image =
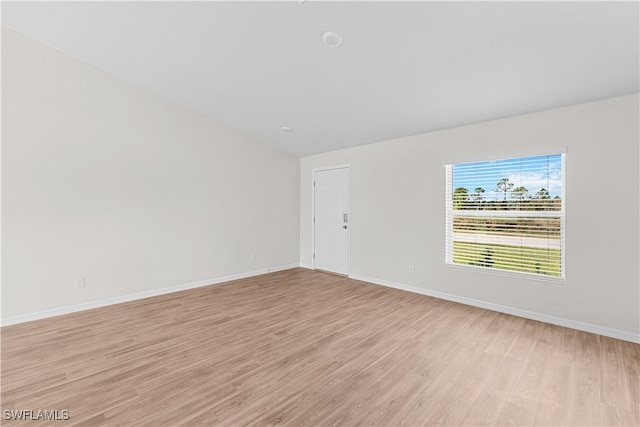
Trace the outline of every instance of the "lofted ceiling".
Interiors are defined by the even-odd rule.
[[[293,154],[302,156],[515,115],[639,92],[640,69],[639,2],[398,2],[332,2],[291,0],[279,2],[187,2],[2,2],[2,24],[16,31]],[[336,48],[323,44],[322,35],[329,30],[343,35],[343,46]],[[280,131],[283,126],[291,128],[292,132]]]

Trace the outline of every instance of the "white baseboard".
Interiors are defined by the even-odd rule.
[[[359,275],[350,275],[349,277],[353,279],[420,294],[477,307],[530,319],[592,333],[636,343],[640,343],[640,334],[573,320],[515,308],[441,292],[398,283],[381,279]]]
[[[179,285],[146,291],[84,303],[55,308],[28,314],[7,317],[2,319],[1,326],[6,326],[81,311],[156,296],[184,290],[218,284],[234,280],[246,278],[299,267],[299,264],[290,264],[288,265],[272,267],[259,270],[231,275]]]
[[[348,277],[353,279],[451,301],[552,324],[632,342],[640,344],[640,334],[620,330],[544,314],[510,307],[413,286],[366,276],[352,274]],[[312,269],[311,266],[296,264],[285,265],[195,282],[115,297],[79,304],[50,309],[38,312],[3,318],[0,326],[6,326],[106,306],[200,287],[218,284],[234,280],[246,278],[299,267]]]

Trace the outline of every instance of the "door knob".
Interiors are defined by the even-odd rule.
[[[347,229],[347,225],[343,225],[343,229]]]

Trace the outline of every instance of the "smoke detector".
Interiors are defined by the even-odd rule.
[[[323,34],[322,39],[324,43],[328,46],[336,48],[341,46],[343,43],[343,37],[339,34],[335,32],[327,32]]]

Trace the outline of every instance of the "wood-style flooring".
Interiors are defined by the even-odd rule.
[[[123,426],[260,425],[318,426],[519,425],[561,426],[612,425],[639,426],[639,371],[640,345],[305,269],[295,269],[2,328],[1,366],[3,425],[119,425]],[[6,421],[7,410],[68,410],[69,421]]]

